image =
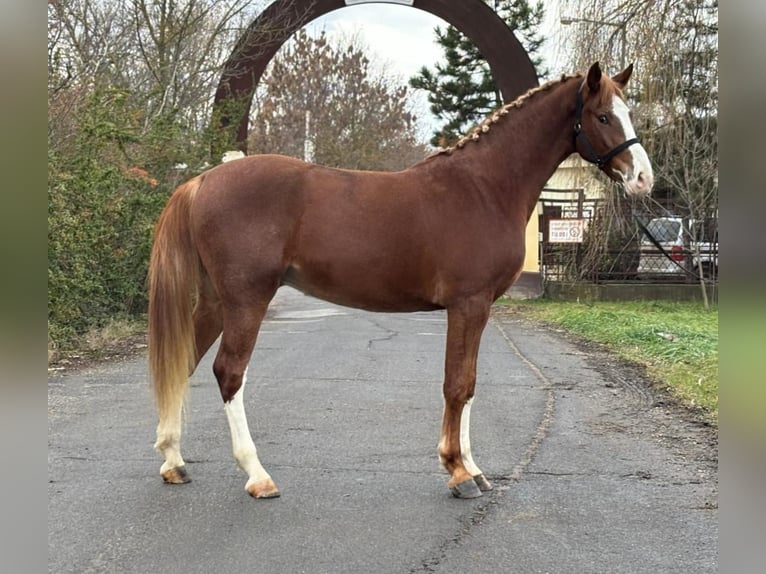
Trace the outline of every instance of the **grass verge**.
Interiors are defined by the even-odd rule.
[[[559,326],[570,332],[588,340],[600,343],[624,359],[644,365],[650,378],[666,388],[686,406],[702,409],[717,426],[718,418],[718,307],[706,312],[699,303],[687,303],[660,301],[640,302],[598,302],[590,304],[535,300],[537,301],[511,302],[531,318]]]

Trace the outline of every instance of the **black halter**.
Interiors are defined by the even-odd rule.
[[[587,155],[583,156],[586,160],[594,164],[603,169],[612,158],[632,145],[640,143],[638,138],[631,138],[620,144],[602,156],[596,153],[582,129],[582,117],[583,107],[582,90],[586,80],[584,79],[577,91],[575,115],[574,134],[575,148],[577,143],[577,139],[581,138],[584,149]]]

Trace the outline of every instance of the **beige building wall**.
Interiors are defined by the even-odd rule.
[[[583,189],[585,193],[585,199],[595,199],[603,197],[606,188],[604,182],[598,175],[598,169],[593,165],[585,161],[578,154],[574,154],[565,159],[546,184],[546,188],[558,190],[575,190],[570,194],[554,193],[546,193],[545,189],[541,195],[541,199],[547,198],[568,199],[577,200],[577,190]]]
[[[530,219],[527,226],[525,239],[526,251],[523,269],[524,272],[533,272],[538,273],[540,270],[539,243],[539,219],[537,210]]]
[[[556,190],[574,190],[569,193],[562,193],[558,191],[554,193],[543,190],[540,198],[570,199],[576,201],[578,189],[584,189],[585,199],[594,199],[603,197],[606,189],[604,182],[598,176],[598,171],[596,167],[582,159],[578,154],[574,154],[565,159],[547,182],[546,188]],[[526,254],[523,271],[540,273],[539,242],[539,216],[542,212],[541,206],[538,202],[538,209],[531,217],[526,229]]]

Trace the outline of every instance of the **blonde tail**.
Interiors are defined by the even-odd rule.
[[[162,213],[156,227],[149,271],[149,304],[148,319],[149,369],[161,425],[165,421],[178,419],[188,393],[188,379],[196,363],[196,350],[194,337],[193,310],[200,280],[200,264],[198,254],[192,240],[190,225],[190,209],[200,183],[200,178],[194,178],[176,189]]]

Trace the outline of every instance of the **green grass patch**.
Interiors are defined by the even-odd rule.
[[[514,302],[530,317],[556,325],[583,338],[603,344],[623,358],[646,366],[648,375],[657,382],[668,387],[675,396],[688,406],[702,408],[717,425],[718,416],[718,308],[706,312],[699,303],[685,303],[661,301],[641,302],[600,302],[585,304],[571,302],[543,301]]]

